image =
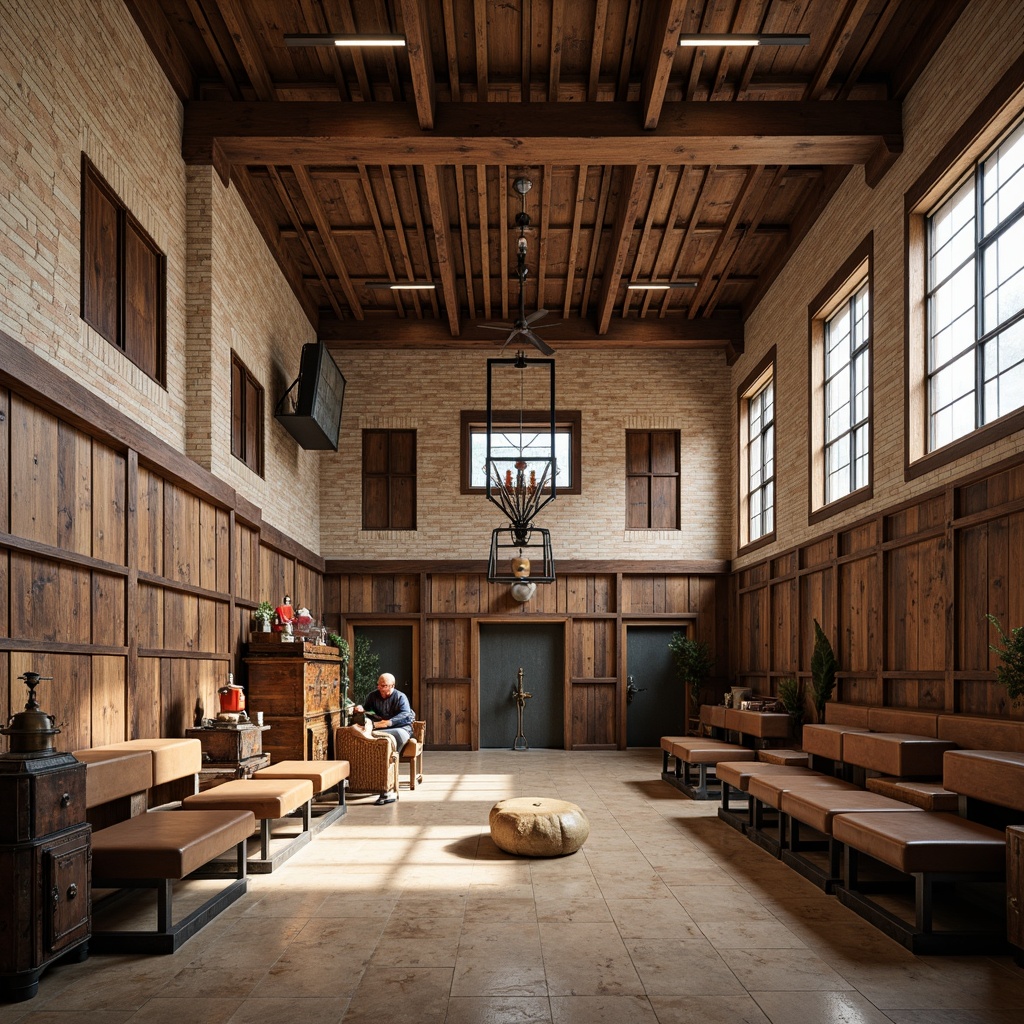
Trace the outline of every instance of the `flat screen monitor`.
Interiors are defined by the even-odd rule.
[[[285,413],[279,405],[276,417],[304,450],[337,450],[346,381],[325,344],[319,342],[306,344],[302,348],[299,377],[288,393],[297,388],[293,411]]]

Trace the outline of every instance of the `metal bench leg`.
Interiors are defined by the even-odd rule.
[[[163,879],[156,885],[157,899],[157,931],[163,934],[170,934],[172,929],[172,900],[173,888],[171,879]]]
[[[924,872],[914,873],[915,883],[915,893],[916,927],[919,932],[928,933],[932,932],[932,912],[933,880],[931,874]]]
[[[261,859],[265,861],[269,859],[269,851],[271,828],[271,821],[267,818],[261,819],[260,828],[261,852]]]

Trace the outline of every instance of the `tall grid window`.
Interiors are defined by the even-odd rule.
[[[824,322],[824,380],[825,502],[829,503],[845,497],[869,483],[870,409],[870,331],[869,288],[866,279],[834,314]]]
[[[236,354],[232,352],[231,411],[231,442],[232,454],[247,465],[254,472],[263,477],[264,423],[264,389]]]
[[[927,218],[927,316],[928,450],[935,450],[1024,405],[1024,124],[1021,120],[974,166],[968,175]]]
[[[774,531],[774,379],[770,379],[748,398],[747,468],[748,492],[748,540],[754,541]]]

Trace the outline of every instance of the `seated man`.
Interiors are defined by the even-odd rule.
[[[382,673],[378,679],[376,692],[368,695],[365,706],[355,705],[354,712],[367,712],[367,727],[378,735],[382,734],[392,737],[395,744],[395,749],[400,752],[412,735],[412,724],[415,718],[407,697],[395,688],[395,677],[389,673]],[[397,798],[395,793],[380,793],[376,803],[380,805],[394,802]]]

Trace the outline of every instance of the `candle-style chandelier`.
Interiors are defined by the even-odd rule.
[[[553,358],[527,358],[521,350],[512,358],[496,358],[487,360],[486,496],[500,508],[510,525],[493,530],[488,565],[488,581],[511,583],[514,598],[523,602],[532,596],[537,583],[553,583],[555,572],[549,531],[532,525],[538,512],[556,498],[555,416],[555,379]],[[527,319],[525,312],[524,286],[527,275],[525,230],[530,221],[525,211],[525,197],[532,183],[521,177],[513,183],[524,204],[516,219],[520,232],[517,248],[517,277],[519,284],[519,317],[513,325],[500,325],[500,329],[512,328],[502,348],[512,340],[524,339],[549,357],[553,352],[529,326],[547,312],[540,308]],[[519,397],[519,427],[510,429],[506,417],[496,430],[494,412],[495,376],[501,377],[503,396],[517,390]],[[539,417],[531,414],[530,423],[546,422],[546,428],[526,425],[527,374],[531,375],[529,393],[539,406],[539,396],[546,396],[546,410]],[[507,384],[509,374],[513,374],[513,386]]]
[[[509,525],[493,530],[488,567],[488,581],[517,584],[554,582],[555,572],[549,531],[532,524],[538,512],[556,498],[557,490],[557,465],[555,455],[555,376],[553,359],[527,359],[521,351],[513,358],[488,359],[487,371],[486,497],[509,519]],[[496,428],[494,417],[494,376],[506,377],[509,371],[518,372],[520,415],[518,427],[504,424]],[[548,407],[545,426],[525,424],[524,409],[527,373],[547,376]],[[533,593],[521,588],[514,596]]]

